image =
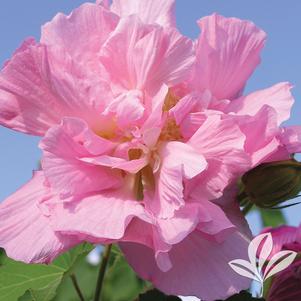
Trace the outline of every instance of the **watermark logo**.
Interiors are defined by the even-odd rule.
[[[266,233],[258,236],[253,239],[250,244],[248,248],[248,253],[249,261],[242,259],[237,259],[229,262],[230,267],[237,273],[242,276],[252,279],[260,283],[261,287],[261,294],[262,296],[264,282],[269,278],[283,270],[287,268],[291,264],[292,264],[297,255],[297,253],[293,251],[281,251],[271,256],[273,248],[273,241],[271,233]]]

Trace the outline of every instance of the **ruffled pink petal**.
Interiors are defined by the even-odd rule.
[[[0,123],[5,126],[23,132],[36,135],[43,135],[50,126],[59,122],[60,118],[64,112],[64,107],[60,102],[60,98],[51,88],[49,84],[49,74],[47,58],[47,53],[45,47],[35,43],[34,39],[29,39],[16,51],[11,60],[7,62],[0,75]],[[51,105],[51,110],[48,109]]]
[[[78,201],[69,202],[64,204],[55,204],[49,203],[49,208],[50,218],[54,229],[62,233],[77,235],[85,235],[96,241],[100,241],[105,239],[112,240],[122,240],[128,226],[134,217],[136,217],[146,221],[151,221],[145,212],[142,202],[137,202],[132,195],[129,187],[123,189],[105,192],[91,196],[88,196]]]
[[[207,165],[206,158],[198,152],[194,148],[187,144],[174,141],[166,143],[160,150],[160,154],[162,159],[162,165],[168,166],[168,168],[173,169],[174,167],[181,166],[182,171],[185,179],[191,179],[206,169]]]
[[[51,198],[48,190],[44,185],[45,179],[42,172],[36,172],[32,180],[0,204],[0,247],[4,248],[8,256],[16,260],[23,261],[27,263],[49,263],[57,256],[77,243],[79,243],[75,238],[68,236],[64,236],[55,232],[50,226],[48,218],[43,215],[39,208],[39,202],[44,199]]]
[[[121,169],[128,172],[135,174],[148,164],[149,160],[147,156],[142,157],[141,159],[131,160],[131,161],[116,157],[114,157],[105,155],[103,156],[95,157],[81,158],[80,161],[90,163],[94,165],[106,166],[107,167]]]
[[[283,129],[283,131],[281,135],[281,140],[287,150],[290,154],[296,153],[300,153],[301,151],[301,126],[290,126],[292,127],[287,127]]]
[[[227,217],[221,208],[213,203],[203,199],[199,198],[191,202],[187,203],[184,207],[177,210],[172,218],[168,219],[162,219],[158,218],[157,221],[158,230],[161,237],[165,243],[174,245],[180,242],[197,228],[201,232],[209,239],[215,240],[221,242],[232,233],[236,230],[234,226]]]
[[[288,247],[292,246],[295,251],[300,252],[301,250],[301,237],[298,233],[298,227],[284,225],[276,228],[267,228],[262,231],[262,233],[266,233],[270,232],[272,234],[273,242],[273,248],[270,257],[282,250],[286,250],[291,248]]]
[[[163,272],[157,267],[152,250],[142,245],[125,243],[121,244],[122,249],[125,254],[128,261],[134,269],[141,277],[150,281],[159,289],[168,294],[188,296],[194,295],[204,300],[212,301],[218,299],[224,299],[240,291],[249,287],[250,281],[234,272],[230,267],[228,263],[232,260],[237,259],[247,259],[247,249],[249,240],[238,232],[234,233],[223,242],[219,243],[205,239],[199,232],[195,231],[183,241],[172,248],[169,253],[169,257],[173,267],[166,272]]]
[[[170,85],[177,84],[187,76],[194,61],[192,41],[180,35],[175,29],[169,28],[164,29],[158,26],[144,25],[137,16],[131,16],[121,20],[116,29],[110,36],[104,45],[101,51],[100,56],[101,61],[109,72],[114,86],[114,90],[118,91],[135,89],[148,91],[152,95],[157,93],[163,83]]]
[[[95,155],[97,145],[99,154],[105,151],[113,148],[111,142],[97,136],[88,129],[86,123],[79,119],[73,118],[65,118],[60,125],[51,128],[41,142],[40,145],[43,151],[42,166],[46,176],[50,183],[53,190],[60,194],[62,198],[98,191],[105,189],[117,187],[121,184],[121,176],[118,171],[113,171],[108,168],[97,166],[81,161],[80,158],[92,156],[88,149],[92,149]]]
[[[231,102],[226,109],[227,113],[234,112],[240,115],[249,115],[254,116],[266,105],[273,107],[277,114],[277,123],[278,125],[290,118],[290,113],[292,106],[294,102],[294,99],[290,91],[291,91],[292,85],[286,82],[284,83],[280,83],[269,88],[263,90],[257,91],[246,96],[243,96]]]
[[[157,218],[157,225],[160,236],[167,244],[176,244],[180,242],[195,229],[199,222],[207,223],[213,221],[210,215],[204,207],[200,204],[190,203],[192,204],[187,204],[183,207],[177,210],[172,218]]]
[[[137,126],[139,124],[138,121],[142,118],[144,114],[145,108],[143,104],[143,95],[141,91],[135,90],[123,93],[114,99],[107,107],[104,114],[111,113],[115,113],[116,121],[119,127],[123,129],[133,124]]]
[[[181,124],[185,119],[189,113],[205,111],[203,110],[207,109],[210,103],[211,99],[211,95],[209,91],[207,91],[203,93],[193,93],[189,94],[178,101],[178,103],[169,111],[171,115],[176,119],[177,124]]]
[[[211,200],[221,197],[224,189],[250,168],[251,164],[250,157],[245,153],[244,148],[246,138],[233,118],[221,119],[220,115],[210,115],[203,124],[191,138],[188,143],[198,149],[205,157],[208,163],[207,170],[200,174],[187,184],[187,194],[193,194],[196,198],[200,197]]]
[[[36,135],[44,135],[47,130],[52,126],[59,123],[64,116],[75,116],[80,117],[89,122],[90,126],[97,129],[102,129],[103,119],[100,115],[106,105],[106,103],[112,99],[109,88],[105,81],[98,77],[91,77],[87,69],[75,62],[65,50],[57,46],[46,49],[45,45],[38,44],[32,39],[26,41],[14,55],[11,60],[7,62],[0,75],[0,123],[13,129],[23,132]],[[101,99],[98,95],[102,95]]]
[[[205,158],[192,147],[186,144],[174,141],[163,144],[159,151],[161,162],[160,170],[156,176],[156,192],[155,196],[151,194],[147,197],[146,205],[150,207],[153,212],[162,218],[173,217],[174,211],[185,205],[185,203],[183,196],[183,179],[191,179],[206,169],[207,165]]]
[[[245,136],[241,131],[235,120],[230,119],[232,118],[225,119],[221,119],[221,115],[209,115],[206,120],[197,131],[190,139],[188,143],[200,151],[206,158],[217,157],[223,158],[225,154],[231,153],[234,150],[244,150]]]
[[[144,133],[145,142],[149,147],[156,142],[157,139],[150,139],[154,141],[151,142],[146,140],[149,140],[147,136],[157,136],[157,134],[154,129],[159,129],[160,131],[163,126],[164,122],[163,115],[163,108],[164,102],[168,93],[168,88],[169,87],[164,84],[163,84],[156,95],[152,97],[151,101],[147,101],[146,104],[146,109],[148,112],[148,116],[141,128]],[[149,129],[153,134],[150,135]],[[149,134],[145,133],[148,132]]]
[[[226,215],[224,211],[218,206],[210,201],[197,199],[196,201],[200,201],[203,208],[210,216],[210,221],[206,221],[204,222],[200,219],[197,229],[205,235],[207,239],[214,240],[218,242],[222,242],[227,239],[229,235],[235,232],[235,227]]]
[[[228,154],[222,159],[208,159],[208,168],[202,173],[193,179],[187,184],[186,189],[186,195],[190,195],[195,199],[200,199],[214,200],[222,197],[225,188],[231,184],[236,182],[241,175],[250,169],[251,163],[249,157],[241,151],[234,150]],[[232,199],[227,200],[232,203]]]
[[[206,121],[207,117],[203,112],[199,112],[195,113],[192,113],[188,114],[186,118],[185,117],[180,125],[181,133],[184,138],[189,139],[195,134],[202,124]]]
[[[223,194],[221,198],[217,200],[214,200],[214,203],[219,205],[230,221],[240,232],[251,240],[253,237],[252,233],[247,220],[242,212],[238,203],[236,199],[237,193],[238,188],[236,183],[232,183],[234,184],[230,186],[226,189],[225,189]]]
[[[163,26],[175,26],[175,0],[167,0],[163,1],[159,0],[151,0],[153,1],[145,0],[114,0],[110,9],[120,16],[125,17],[133,14],[137,14],[141,19],[145,23],[157,23]]]
[[[245,151],[251,156],[252,162],[252,166],[255,166],[266,160],[269,160],[269,157],[275,153],[281,145],[280,141],[277,137],[279,133],[279,128],[277,124],[277,114],[274,109],[266,105],[254,116],[237,116],[236,118],[238,123],[241,130],[244,134],[246,138],[245,145]],[[228,118],[233,118],[232,116]]]
[[[55,46],[60,45],[64,50],[68,52],[74,60],[87,64],[94,69],[97,67],[89,65],[93,63],[97,63],[97,54],[100,50],[102,45],[109,35],[115,28],[119,20],[117,16],[109,11],[98,5],[90,3],[85,3],[75,10],[68,16],[60,13],[55,16],[53,20],[45,24],[42,29],[41,43],[48,45]]]
[[[113,100],[111,89],[106,77],[90,70],[91,69],[88,65],[75,60],[64,48],[60,46],[48,46],[47,51],[47,57],[49,66],[50,76],[48,86],[59,95],[61,104],[65,109],[65,116],[79,117],[87,121],[91,127],[97,131],[104,131],[110,122],[108,116],[101,115],[110,102]]]
[[[226,18],[219,15],[215,14],[208,17],[203,18],[198,22],[201,29],[201,34],[197,46],[197,62],[194,86],[196,89],[202,91],[208,88],[217,99],[231,99],[235,98],[240,94],[249,78],[260,61],[260,53],[263,47],[266,36],[264,32],[256,27],[253,23],[233,18]]]

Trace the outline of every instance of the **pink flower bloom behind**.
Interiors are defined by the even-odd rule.
[[[301,300],[301,288],[300,284],[301,276],[301,262],[299,256],[301,252],[301,225],[298,227],[288,226],[284,225],[273,229],[269,228],[264,229],[263,233],[269,232],[272,234],[274,246],[272,251],[271,256],[280,251],[292,250],[299,253],[297,258],[292,265],[291,265],[286,269],[275,276],[273,280],[266,299],[269,301],[280,301]]]
[[[289,158],[291,154],[301,150],[300,127],[280,128],[280,124],[288,118],[293,101],[289,84],[285,83],[245,96],[241,95],[246,82],[260,60],[260,53],[266,35],[251,22],[214,15],[200,20],[202,33],[196,44],[175,29],[174,1],[115,0],[110,8],[108,1],[82,5],[69,16],[59,14],[50,22],[43,26],[41,41],[26,40],[6,64],[0,75],[0,124],[24,133],[42,136],[40,147],[43,151],[42,166],[30,182],[0,205],[0,244],[11,258],[28,262],[49,262],[62,252],[83,241],[106,244],[118,242],[130,263],[140,276],[151,281],[160,289],[169,294],[194,295],[206,300],[223,299],[249,286],[249,282],[232,271],[227,262],[237,258],[246,258],[250,232],[234,198],[236,180],[248,170],[263,162]]]

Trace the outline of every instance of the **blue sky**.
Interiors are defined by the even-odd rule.
[[[182,33],[193,38],[197,37],[199,31],[195,21],[201,17],[216,12],[228,16],[234,16],[239,18],[251,20],[266,31],[268,35],[267,44],[262,56],[262,63],[249,82],[247,91],[264,88],[281,81],[290,81],[295,87],[293,91],[296,101],[291,120],[287,124],[300,124],[301,108],[301,57],[301,42],[300,38],[301,20],[300,16],[301,6],[301,1],[297,0],[285,1],[271,1],[254,0],[250,1],[232,0],[177,0],[177,15],[178,25]],[[26,37],[31,36],[39,38],[41,25],[52,18],[58,12],[69,12],[85,1],[77,0],[27,0],[25,1],[1,1],[0,6],[0,66],[7,59]],[[19,134],[4,128],[0,128],[0,200],[2,200],[28,180],[30,179],[32,170],[36,168],[41,153],[37,147],[38,139],[34,137]],[[297,225],[300,220],[300,206],[285,210],[290,224]],[[256,225],[257,217],[251,217],[255,232],[259,229]]]

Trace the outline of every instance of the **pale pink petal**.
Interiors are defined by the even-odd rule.
[[[181,166],[184,178],[191,179],[206,169],[207,165],[206,160],[203,155],[198,152],[194,148],[187,144],[175,141],[172,141],[165,144],[160,150],[160,156],[162,159],[162,165],[166,164],[171,169],[178,167],[176,166]]]
[[[64,236],[55,232],[50,226],[48,218],[43,215],[39,208],[39,202],[44,199],[51,198],[48,190],[44,185],[45,179],[42,172],[36,172],[32,180],[0,204],[0,247],[4,248],[8,256],[16,260],[28,263],[49,263],[58,255],[71,247],[78,242],[75,238],[68,236]]]
[[[234,150],[244,150],[245,136],[241,131],[235,120],[233,120],[230,118],[222,120],[220,115],[212,115],[207,117],[206,121],[202,125],[197,131],[190,139],[188,143],[200,151],[206,158],[211,157],[215,157],[220,156],[221,160],[225,154],[230,153]]]
[[[115,113],[116,121],[119,127],[123,129],[128,126],[133,124],[138,125],[138,121],[143,117],[145,109],[143,103],[143,95],[141,91],[135,90],[128,91],[130,92],[123,93],[114,99],[107,107],[104,114],[110,113]]]
[[[183,36],[174,28],[170,28],[166,29],[157,29],[153,36],[149,35],[139,42],[136,47],[134,52],[137,57],[136,64],[140,68],[139,73],[137,68],[137,74],[145,74],[146,69],[142,69],[140,66],[141,58],[144,51],[146,51],[146,46],[149,55],[154,53],[154,48],[157,48],[156,55],[152,61],[152,67],[149,63],[148,72],[148,81],[147,86],[150,91],[157,91],[162,84],[162,82],[170,86],[173,86],[187,79],[187,76],[191,73],[191,68],[195,60],[194,56],[193,45],[191,40]],[[145,62],[149,59],[147,56],[143,55],[143,61]],[[154,46],[152,40],[156,35],[155,44]],[[145,82],[146,84],[146,77]]]
[[[169,244],[176,244],[180,242],[193,231],[197,228],[208,239],[221,242],[232,233],[234,232],[235,228],[233,224],[229,220],[221,208],[213,203],[204,199],[200,196],[199,198],[192,200],[183,207],[176,211],[173,217],[169,219],[157,219],[157,224],[160,235],[164,241]]]
[[[112,5],[111,10],[120,16],[125,17],[133,14],[137,14],[141,19],[145,23],[157,23],[163,26],[175,26],[175,0],[151,0],[153,1],[145,0],[114,0]]]
[[[73,58],[60,46],[47,47],[47,56],[49,67],[50,77],[48,85],[60,96],[60,102],[64,107],[66,112],[65,115],[70,116],[79,117],[87,121],[91,127],[98,131],[104,130],[107,125],[102,123],[109,123],[108,121],[104,122],[105,116],[99,115],[104,111],[107,106],[113,99],[113,97],[110,86],[106,78],[96,73],[91,72],[89,66],[80,63]]]
[[[110,99],[109,85],[104,81],[108,78],[96,72],[94,66],[101,65],[95,52],[91,55],[94,60],[91,67],[86,58],[84,63],[77,57],[83,54],[89,54],[100,49],[101,43],[115,27],[118,17],[93,4],[86,4],[74,12],[70,17],[58,16],[53,22],[46,25],[42,39],[43,44],[35,43],[33,39],[27,40],[6,64],[0,75],[0,104],[1,110],[0,123],[19,131],[37,135],[44,135],[48,128],[55,124],[59,123],[63,116],[76,116],[85,119],[94,128],[100,127],[102,120],[99,115]]]
[[[222,158],[214,158],[208,159],[208,168],[202,173],[190,181],[187,185],[186,190],[186,194],[189,195],[195,199],[202,197],[202,199],[213,200],[222,197],[225,188],[232,184],[236,185],[238,178],[248,170],[249,170],[251,166],[251,162],[248,156],[240,151],[234,150],[227,154]],[[232,199],[228,200],[232,202]]]
[[[188,143],[198,149],[204,155],[208,162],[208,169],[188,183],[187,193],[193,193],[196,197],[201,196],[206,199],[211,200],[220,197],[222,194],[224,189],[250,168],[251,164],[250,157],[244,152],[244,146],[246,137],[242,132],[234,119],[229,118],[223,119],[218,115],[209,115],[207,119],[191,138]]]
[[[245,146],[245,151],[251,156],[252,160],[252,166],[255,166],[262,162],[263,162],[276,152],[281,144],[277,136],[279,133],[279,129],[277,123],[277,115],[274,109],[266,105],[254,116],[240,116],[234,117],[237,121],[241,130],[246,137]],[[228,118],[233,118],[232,116]]]
[[[161,133],[161,128],[157,127],[152,127],[154,128],[150,128],[144,131],[143,136],[143,141],[145,144],[149,149],[152,149],[156,146],[156,142],[157,143]]]
[[[103,46],[100,53],[100,59],[110,74],[111,79],[116,86],[116,90],[119,87],[127,90],[131,90],[134,88],[138,88],[136,84],[137,80],[135,77],[133,62],[134,58],[132,55],[133,50],[137,42],[146,35],[153,30],[153,26],[143,25],[137,17],[132,16],[127,18],[121,19],[117,26]]]
[[[58,47],[47,48],[43,45],[37,43],[30,39],[24,43],[21,47],[6,64],[0,75],[0,123],[16,130],[35,135],[44,135],[48,128],[55,124],[58,124],[63,116],[75,116],[83,118],[93,127],[97,130],[102,130],[103,124],[103,118],[100,114],[106,104],[111,98],[109,87],[102,79],[94,76],[92,79],[84,67],[77,64],[64,50]]]
[[[205,221],[205,222],[201,220],[197,227],[197,229],[205,235],[207,239],[214,240],[218,242],[221,242],[228,238],[229,235],[235,231],[235,227],[232,223],[228,218],[222,208],[211,202],[201,198],[195,199],[195,201],[199,201],[203,208],[207,213],[210,217],[210,221]]]
[[[283,131],[281,135],[281,138],[282,142],[288,151],[288,152],[292,154],[295,153],[300,153],[301,151],[301,126],[290,126],[292,127],[287,127],[283,129]]]
[[[252,233],[247,220],[246,219],[240,208],[240,206],[236,199],[237,194],[238,186],[235,182],[234,184],[228,187],[224,192],[220,200],[214,200],[214,203],[218,204],[222,209],[226,215],[227,217],[236,228],[247,237],[248,237],[250,241],[253,237]]]
[[[114,90],[122,89],[131,90],[135,89],[142,90],[146,89],[152,95],[157,93],[164,83],[168,85],[175,85],[186,78],[194,61],[192,41],[180,35],[176,30],[171,28],[165,29],[158,26],[145,25],[135,16],[131,16],[121,20],[117,27],[106,42],[103,47],[100,54],[100,59],[110,74]]]
[[[224,299],[240,291],[249,287],[250,281],[234,272],[228,264],[230,260],[238,259],[247,259],[247,249],[249,240],[237,232],[232,234],[228,239],[221,243],[211,241],[204,239],[200,233],[195,231],[183,241],[173,247],[169,253],[169,257],[173,267],[166,272],[163,272],[157,267],[152,250],[139,244],[121,243],[121,247],[128,261],[134,269],[142,278],[150,281],[159,289],[168,294],[188,296],[192,295],[208,301],[220,299]]]
[[[117,169],[121,169],[130,173],[131,173],[135,174],[148,164],[149,160],[147,156],[143,156],[142,158],[134,160],[129,161],[122,158],[114,157],[105,155],[103,156],[95,157],[81,158],[80,160],[83,162],[92,163],[90,164],[104,166]]]
[[[144,221],[138,217],[134,217],[131,221],[127,226],[126,231],[122,239],[123,242],[133,242],[137,243],[142,244],[152,249],[154,249],[154,228],[152,223]]]
[[[197,63],[195,75],[194,87],[198,90],[202,91],[208,88],[217,99],[231,99],[235,98],[240,94],[249,78],[260,61],[260,53],[263,47],[266,36],[264,32],[256,27],[253,23],[233,18],[226,18],[216,14],[203,18],[198,22],[201,29],[201,34],[197,46]]]
[[[142,127],[142,131],[146,131],[155,128],[161,129],[162,128],[164,123],[163,112],[163,108],[164,102],[168,93],[168,87],[164,83],[159,90],[157,94],[152,97],[151,100],[146,102],[146,108],[148,112],[148,116],[144,123]]]
[[[50,126],[59,122],[60,118],[64,112],[64,108],[60,102],[60,98],[51,88],[49,84],[49,72],[48,68],[47,55],[45,47],[35,43],[32,38],[24,42],[24,43],[14,55],[11,60],[7,62],[0,75],[0,123],[15,130],[36,135],[43,135]],[[47,109],[51,106],[51,110]]]
[[[274,108],[277,114],[277,121],[278,125],[290,118],[290,113],[292,106],[294,102],[294,99],[290,91],[292,87],[292,85],[288,83],[280,83],[269,88],[263,90],[257,91],[246,96],[243,96],[231,102],[229,106],[226,109],[227,112],[234,112],[240,115],[249,115],[254,116],[266,105]]]
[[[193,93],[189,94],[178,101],[178,103],[169,111],[171,115],[176,119],[177,124],[181,124],[185,119],[189,113],[198,112],[203,111],[203,110],[208,108],[211,99],[211,95],[209,91],[207,91],[203,93]]]
[[[153,212],[162,218],[173,217],[174,211],[185,205],[185,202],[183,196],[183,179],[191,179],[206,169],[207,165],[205,158],[192,147],[186,144],[180,142],[172,141],[162,145],[159,151],[161,160],[161,165],[157,175],[156,173],[156,191],[155,195],[150,194],[147,198],[146,205],[150,207]]]
[[[100,50],[102,45],[109,35],[115,28],[119,20],[117,16],[109,11],[98,5],[90,3],[85,3],[75,10],[68,16],[60,13],[55,16],[53,20],[45,24],[42,28],[41,44],[42,43],[47,45],[63,47],[71,56],[75,60],[86,64],[91,61],[92,62],[97,63],[97,54]]]
[[[112,147],[111,142],[105,143],[104,139],[99,137],[99,141],[97,141],[97,136],[90,131],[82,120],[73,118],[65,118],[60,125],[51,128],[41,142],[40,145],[43,151],[43,155],[42,164],[45,174],[51,185],[53,190],[60,194],[63,199],[71,196],[84,194],[118,186],[121,184],[121,176],[117,170],[113,171],[108,168],[97,166],[87,163],[81,161],[80,158],[92,156],[89,150],[89,146],[95,153],[97,144],[101,147],[102,145],[108,149]],[[101,154],[105,149],[100,148],[99,153]],[[86,141],[87,138],[91,140]]]
[[[176,244],[181,241],[195,229],[199,222],[206,223],[211,222],[212,218],[204,206],[200,202],[199,204],[193,203],[188,203],[183,207],[176,211],[172,218],[158,218],[157,223],[158,231],[161,237],[166,243],[171,244]]]
[[[207,117],[203,112],[198,112],[196,113],[191,113],[187,115],[187,117],[183,119],[182,123],[180,125],[181,133],[183,137],[189,140],[197,131],[200,127],[206,121]]]
[[[50,219],[55,230],[66,234],[85,235],[96,240],[101,240],[105,239],[118,240],[124,236],[128,225],[134,217],[140,218],[142,220],[151,221],[145,212],[145,211],[142,203],[135,200],[129,188],[126,188],[118,190],[110,191],[85,197],[79,201],[70,202],[63,204],[49,204]]]

